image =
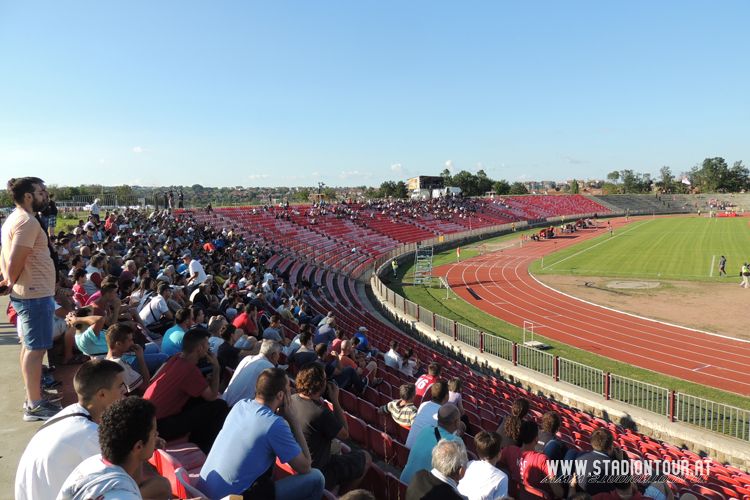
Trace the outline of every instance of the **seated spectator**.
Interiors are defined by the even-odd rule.
[[[501,444],[501,452],[499,464],[507,472],[511,482],[510,495],[513,496],[517,495],[517,491],[514,491],[513,486],[519,484],[522,480],[519,467],[519,463],[521,458],[521,450],[518,441],[520,436],[522,420],[516,416],[510,415],[503,420],[503,434],[505,435]],[[512,444],[503,445],[504,441]]]
[[[276,308],[276,312],[280,318],[288,320],[296,323],[296,320],[292,314],[289,308],[289,300],[286,298],[280,298],[280,305]]]
[[[378,353],[378,350],[370,346],[368,339],[366,335],[369,331],[365,326],[360,326],[355,334],[354,333],[353,340],[358,338],[359,343],[356,347],[357,350],[365,354],[369,354],[375,357]]]
[[[328,316],[322,319],[320,324],[314,336],[314,340],[313,340],[316,345],[322,343],[331,344],[335,338],[335,318],[332,316]]]
[[[542,427],[537,440],[536,451],[542,452],[551,460],[563,460],[568,450],[564,442],[556,436],[561,424],[561,420],[559,414],[553,411],[549,411],[544,414],[542,418]]]
[[[165,478],[157,476],[141,481],[141,471],[144,464],[153,454],[158,437],[155,418],[156,410],[153,404],[146,400],[136,397],[131,397],[114,403],[103,413],[98,431],[101,453],[87,458],[77,466],[64,482],[57,497],[58,500],[100,498],[135,499],[145,498],[156,499],[166,499],[171,497],[171,486]]]
[[[286,345],[290,342],[288,338],[282,336],[281,331],[282,330],[281,325],[280,319],[278,315],[275,314],[270,317],[270,324],[263,332],[262,338],[265,339],[273,340],[282,344],[282,345]]]
[[[219,335],[223,341],[219,346],[217,350],[217,356],[221,369],[230,368],[232,371],[236,369],[241,359],[250,354],[251,351],[255,349],[257,342],[256,338],[247,339],[248,344],[239,344],[243,348],[237,347],[239,341],[245,339],[244,332],[240,329],[236,328],[230,322],[223,325]]]
[[[500,499],[508,495],[508,475],[496,467],[501,451],[501,436],[495,432],[480,431],[474,438],[476,452],[479,459],[469,462],[464,476],[459,483],[458,491],[470,500],[484,499],[489,500]]]
[[[240,328],[249,336],[256,336],[258,332],[258,327],[256,322],[257,308],[252,305],[246,305],[234,319],[232,323],[235,327]]]
[[[406,500],[466,500],[458,491],[457,485],[465,473],[468,460],[467,453],[464,443],[460,440],[453,440],[441,439],[432,450],[431,459],[426,468],[416,472],[406,492]],[[432,469],[428,470],[431,464]]]
[[[73,277],[74,284],[72,289],[74,294],[73,299],[77,307],[84,307],[88,303],[90,296],[86,292],[84,285],[87,279],[87,274],[85,269],[75,269],[72,277]]]
[[[223,327],[229,323],[223,315],[214,315],[209,318],[208,323],[208,330],[210,334],[209,341],[209,345],[210,351],[216,355],[219,347],[224,341],[220,333]]]
[[[139,315],[142,322],[149,330],[159,334],[163,333],[170,327],[174,317],[168,306],[167,302],[171,296],[171,290],[170,285],[161,282],[158,286],[156,295],[140,310]]]
[[[100,453],[97,429],[103,412],[113,403],[122,398],[125,393],[125,386],[122,374],[123,368],[117,364],[107,360],[92,360],[82,364],[74,376],[73,383],[79,401],[68,406],[46,422],[30,440],[20,460],[15,479],[15,499],[20,500],[32,500],[54,498],[65,480],[81,461]]]
[[[230,407],[235,405],[239,401],[243,399],[253,399],[255,396],[255,389],[258,377],[265,369],[277,367],[281,351],[281,347],[279,343],[268,339],[264,339],[261,344],[259,355],[245,357],[238,365],[222,397]]]
[[[431,400],[422,403],[419,407],[415,418],[413,422],[405,444],[406,448],[411,448],[419,433],[426,427],[435,427],[437,420],[437,414],[440,407],[448,402],[448,389],[447,384],[444,380],[439,380],[432,384],[430,389],[431,393]]]
[[[152,401],[157,409],[157,422],[160,435],[168,441],[189,434],[189,439],[197,445],[204,453],[208,453],[215,438],[222,426],[228,410],[226,402],[219,398],[218,390],[220,377],[218,361],[208,350],[208,331],[202,328],[194,328],[185,333],[182,352],[172,356],[155,376],[143,396]],[[210,385],[197,366],[202,360],[207,361],[213,370],[210,376]]]
[[[524,485],[550,494],[555,498],[564,498],[565,492],[561,484],[556,483],[556,477],[550,473],[547,464],[547,459],[546,455],[535,450],[539,431],[537,425],[533,420],[522,421],[519,438],[521,454],[521,459],[519,463],[520,474]]]
[[[390,343],[390,349],[384,354],[385,364],[391,368],[398,370],[400,370],[403,362],[401,356],[398,351],[398,342],[393,339]]]
[[[291,399],[309,449],[313,466],[324,474],[326,490],[340,487],[340,492],[345,492],[358,486],[371,464],[371,458],[366,451],[353,451],[339,455],[331,453],[331,446],[334,439],[344,440],[349,437],[347,422],[338,398],[339,388],[334,382],[326,382],[326,376],[323,365],[312,363],[303,367],[297,375],[295,385],[297,392]],[[333,406],[332,412],[323,400],[324,393]]]
[[[387,404],[380,407],[378,411],[382,414],[389,414],[395,423],[409,430],[417,414],[417,408],[414,403],[415,395],[415,384],[402,384],[399,390],[399,399],[391,401]]]
[[[402,359],[402,363],[399,369],[401,373],[408,377],[414,377],[420,365],[418,360],[413,357],[413,351],[410,347],[401,357]]]
[[[103,330],[105,319],[103,316],[90,315],[91,311],[91,307],[86,307],[80,309],[75,313],[68,316],[68,322],[76,327],[75,341],[76,347],[83,353],[89,356],[104,356],[107,352],[107,342]]]
[[[121,309],[121,302],[118,295],[118,287],[116,278],[108,276],[101,282],[101,289],[91,296],[87,304],[91,309],[93,315],[101,316],[105,318],[104,326],[107,327],[115,323],[119,320]]]
[[[460,415],[457,408],[452,403],[446,403],[439,408],[437,415],[437,425],[429,425],[422,428],[417,437],[413,442],[406,465],[404,468],[400,477],[401,481],[408,484],[416,472],[423,469],[429,469],[432,451],[435,446],[441,439],[461,441],[461,437],[455,434],[461,430],[460,423]]]
[[[427,373],[420,376],[415,383],[416,389],[416,397],[417,401],[421,401],[427,393],[432,384],[439,379],[441,372],[441,365],[435,362],[431,362],[428,366]]]
[[[330,344],[330,348],[331,352],[337,354],[341,352],[341,347],[342,343],[346,340],[343,330],[339,329],[333,331],[335,336],[334,340]]]
[[[528,413],[529,409],[529,402],[524,398],[518,398],[511,404],[510,417],[516,417],[520,420],[523,420]],[[517,436],[515,437],[508,436],[505,432],[504,422],[506,417],[500,421],[497,431],[503,439],[502,446],[503,448],[508,445],[517,445]],[[518,427],[520,430],[520,423]]]
[[[123,378],[127,388],[127,392],[131,393],[140,388],[145,387],[150,383],[150,372],[145,360],[142,347],[133,341],[133,329],[128,325],[124,323],[116,323],[108,328],[106,334],[106,339],[108,347],[107,359],[116,363],[123,368]],[[133,354],[136,360],[137,365],[135,369],[127,362],[122,359],[125,354]]]
[[[615,487],[604,473],[611,466],[605,462],[612,462],[615,456],[614,438],[609,430],[602,428],[598,428],[591,434],[590,441],[592,451],[577,456],[575,462],[576,469],[575,476],[578,491],[584,491],[593,497],[598,494],[611,492]]]
[[[240,400],[231,410],[214,446],[201,469],[198,487],[211,498],[221,498],[230,494],[242,495],[246,498],[274,498],[294,500],[319,499],[322,495],[325,481],[321,471],[311,468],[311,457],[295,409],[290,403],[289,381],[285,372],[277,368],[268,368],[258,376],[255,391],[255,399]],[[273,471],[277,457],[283,463],[288,463],[296,474],[274,482]]]
[[[315,361],[317,359],[317,355],[314,349],[312,339],[312,334],[308,329],[301,333],[299,339],[300,347],[288,359],[291,366],[298,370],[300,368],[311,362]]]
[[[162,338],[161,351],[169,357],[182,351],[182,341],[185,334],[192,324],[192,315],[191,310],[187,308],[179,309],[175,314],[175,325],[166,330]]]

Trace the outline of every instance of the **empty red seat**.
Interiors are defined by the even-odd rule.
[[[369,448],[367,428],[367,424],[362,420],[347,413],[346,416],[350,438],[364,448]]]
[[[383,427],[381,415],[378,413],[378,409],[372,404],[362,399],[358,399],[358,415],[368,424],[375,427],[379,428]]]

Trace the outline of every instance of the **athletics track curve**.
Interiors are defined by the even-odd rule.
[[[441,266],[433,270],[436,275],[445,276],[453,291],[465,301],[496,317],[521,327],[526,320],[533,323],[535,333],[615,360],[678,378],[748,396],[750,392],[750,343],[631,315],[593,304],[559,292],[538,282],[528,272],[529,264],[542,256],[607,232],[606,228],[581,230],[565,237],[536,242],[530,241],[458,263]],[[614,237],[624,230],[625,220],[613,220]],[[468,285],[482,300],[476,300],[467,290]]]

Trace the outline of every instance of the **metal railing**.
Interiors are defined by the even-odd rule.
[[[489,334],[484,334],[484,352],[505,360],[508,361],[513,361],[514,343],[511,341],[495,335]]]
[[[610,374],[609,387],[609,397],[614,400],[629,404],[652,412],[664,416],[668,416],[669,412],[669,405],[670,393],[668,389],[651,384],[634,380],[629,378],[614,374]]]
[[[675,393],[674,420],[694,425],[699,427],[747,441],[750,440],[750,410],[743,409],[711,401],[706,399],[679,393]]]
[[[481,341],[480,340],[480,331],[472,327],[457,323],[456,326],[456,332],[457,340],[475,348],[480,348]]]
[[[602,370],[564,358],[558,358],[558,380],[600,395],[604,395],[604,378],[605,374]]]
[[[554,375],[554,368],[555,356],[549,353],[533,348],[516,344],[517,354],[517,364],[548,376],[553,377]]]

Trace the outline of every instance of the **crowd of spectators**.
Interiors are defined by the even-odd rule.
[[[324,488],[355,498],[368,498],[357,490],[373,461],[368,451],[349,449],[341,443],[349,438],[349,427],[338,396],[342,388],[357,395],[382,382],[376,376],[379,364],[390,366],[412,382],[400,386],[399,397],[378,410],[409,432],[404,443],[410,454],[400,479],[409,485],[406,498],[499,498],[519,495],[519,486],[557,498],[578,490],[599,499],[640,498],[631,477],[609,484],[592,475],[594,461],[623,459],[607,430],[599,429],[591,435],[592,452],[577,457],[555,436],[561,420],[554,412],[543,416],[541,433],[529,414],[529,403],[520,398],[495,432],[478,432],[473,440],[477,459],[470,462],[462,436],[466,429],[459,379],[443,380],[438,363],[424,365],[393,342],[384,354],[370,346],[367,327],[347,332],[337,324],[336,313],[317,314],[310,304],[315,292],[309,282],[293,287],[283,273],[266,265],[275,250],[262,241],[246,241],[227,231],[200,224],[189,213],[125,211],[93,213],[71,231],[50,232],[39,215],[47,206],[46,190],[41,179],[13,180],[10,187],[17,207],[3,226],[1,273],[11,295],[10,316],[15,318],[24,348],[21,361],[27,395],[23,403],[24,421],[47,421],[26,447],[16,474],[15,498],[170,498],[171,485],[147,464],[155,449],[172,440],[186,437],[207,455],[197,486],[212,499],[235,493],[250,498],[320,498]],[[355,209],[344,204],[316,206],[314,215],[362,216],[363,210],[397,217],[442,216],[479,210],[482,202],[448,198],[424,202],[375,202]],[[54,379],[53,364],[80,364],[73,381],[78,401],[61,409],[59,402],[60,383]],[[584,465],[570,478],[555,476],[547,461],[577,459]],[[275,460],[287,463],[296,474],[274,481]],[[670,498],[670,490],[656,485],[648,492],[654,498]],[[41,282],[39,298],[29,294],[30,282]],[[19,268],[18,253],[34,256]],[[42,367],[45,352],[50,363]]]

